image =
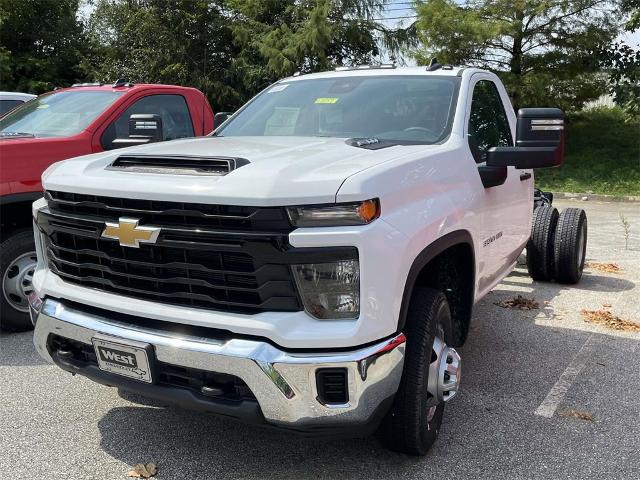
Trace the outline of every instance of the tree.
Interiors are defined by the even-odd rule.
[[[616,36],[618,25],[611,0],[472,0],[462,4],[449,0],[427,0],[418,4],[416,28],[424,47],[414,53],[419,62],[426,63],[431,56],[437,56],[440,61],[455,64],[468,64],[489,69],[500,75],[517,107],[532,105],[559,106],[566,109],[578,109],[587,101],[598,97],[606,88],[606,76],[599,73],[598,52]]]
[[[233,43],[232,32],[221,1],[197,0],[98,0],[88,23],[89,30],[94,52],[92,62],[96,71],[96,79],[109,83],[120,77],[133,82],[166,83],[196,87],[206,93],[216,106],[229,107],[242,102],[243,91],[229,82],[227,68],[232,59],[238,52]]]
[[[84,79],[87,73],[84,60],[88,49],[84,36],[83,25],[76,19],[80,0],[0,0],[0,89],[40,93]]]
[[[332,68],[336,66],[371,62],[379,55],[381,43],[397,48],[393,34],[373,19],[381,13],[386,0],[95,0],[96,8],[90,19],[89,28],[95,51],[93,62],[99,78],[106,81],[121,76],[133,81],[174,83],[193,86],[204,91],[218,110],[236,109],[254,94],[277,79],[298,71],[308,72]]]
[[[603,65],[610,73],[610,92],[613,96],[617,104],[622,106],[629,120],[640,118],[640,50],[635,49],[623,42],[617,42],[603,53]],[[621,4],[621,10],[627,14],[624,31],[632,32],[640,28],[640,0],[623,0]]]
[[[235,13],[236,24],[235,28],[236,38],[247,50],[258,53],[267,63],[267,70],[277,76],[288,75],[296,71],[306,72],[324,70],[337,66],[371,63],[380,55],[379,34],[389,40],[390,32],[373,18],[382,13],[386,1],[378,0],[229,0],[229,4]]]

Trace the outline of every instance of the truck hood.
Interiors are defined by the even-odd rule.
[[[58,163],[44,173],[43,184],[46,189],[98,195],[157,200],[263,206],[290,205],[305,203],[334,203],[337,192],[346,178],[370,167],[421,151],[424,155],[426,145],[395,146],[374,150],[347,145],[344,139],[309,137],[208,137],[195,139],[179,140],[85,156]],[[157,173],[124,172],[106,169],[119,155],[136,153],[151,155],[174,155],[239,157],[251,162],[223,176],[176,175]]]

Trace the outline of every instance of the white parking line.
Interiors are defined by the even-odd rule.
[[[567,392],[585,365],[592,352],[594,344],[593,340],[595,334],[591,334],[574,357],[569,365],[565,370],[551,389],[543,401],[534,413],[543,417],[552,418],[557,408],[564,398]]]

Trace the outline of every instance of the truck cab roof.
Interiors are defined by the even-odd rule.
[[[343,68],[339,67],[335,70],[322,72],[296,75],[282,79],[277,83],[285,83],[303,80],[353,76],[355,77],[368,76],[449,76],[451,77],[461,76],[463,71],[470,70],[481,70],[474,68],[459,66],[443,65],[436,69],[432,70],[425,66],[405,67],[397,67],[390,65],[362,65],[362,66]]]
[[[84,90],[89,91],[115,91],[119,92],[128,91],[137,91],[149,89],[171,90],[172,91],[181,90],[200,91],[194,88],[174,85],[158,84],[138,83],[138,84],[126,82],[117,82],[112,84],[92,83],[81,83],[72,85],[71,87],[59,88],[55,92]]]

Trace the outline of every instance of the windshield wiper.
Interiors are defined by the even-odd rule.
[[[35,135],[31,133],[25,132],[0,132],[0,137],[35,137]]]

